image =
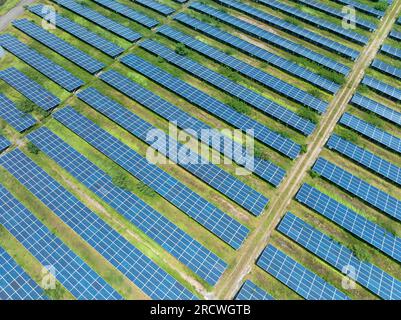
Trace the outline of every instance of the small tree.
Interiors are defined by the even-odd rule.
[[[39,154],[40,150],[36,145],[31,142],[28,142],[27,147],[28,151],[31,153],[36,155]]]
[[[188,50],[184,44],[183,43],[179,43],[176,45],[175,52],[178,54],[183,56],[187,56],[189,52],[188,51]]]

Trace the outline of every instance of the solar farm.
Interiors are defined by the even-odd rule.
[[[0,300],[401,300],[401,0],[33,0],[0,31]],[[0,22],[12,8],[10,0],[1,10]]]

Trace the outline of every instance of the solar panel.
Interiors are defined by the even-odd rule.
[[[300,153],[301,147],[290,139],[284,137],[256,121],[226,105],[180,79],[172,76],[171,74],[136,56],[131,54],[122,58],[121,62],[129,67],[173,92],[197,106],[203,109],[239,129],[245,131],[253,128],[255,138],[291,159],[295,159]]]
[[[315,126],[311,121],[303,118],[291,111],[283,107],[248,88],[235,82],[184,56],[179,55],[172,50],[155,41],[149,39],[141,42],[140,47],[158,56],[163,58],[176,66],[209,83],[232,96],[241,100],[275,119],[280,121],[307,136],[313,133]]]
[[[261,268],[307,300],[346,300],[350,299],[346,295],[306,268],[272,245],[268,245],[264,250],[258,260],[257,265]]]
[[[141,38],[140,34],[125,26],[118,23],[111,19],[104,16],[98,12],[73,0],[55,0],[56,3],[61,6],[88,20],[113,33],[128,41],[133,42],[137,41]]]
[[[270,52],[231,34],[183,13],[179,13],[174,16],[174,20],[178,21],[187,27],[191,28],[204,34],[214,39],[232,47],[252,57],[254,57],[296,77],[304,80],[309,83],[330,93],[334,93],[338,91],[339,85],[293,62]]]
[[[350,69],[344,65],[304,47],[305,46],[300,45],[275,34],[269,32],[263,29],[230,15],[198,2],[190,3],[189,9],[190,8],[213,17],[231,26],[266,42],[293,54],[305,58],[329,69],[345,75],[349,73]]]
[[[96,110],[116,123],[145,143],[150,145],[160,153],[218,191],[256,216],[262,214],[269,200],[261,194],[233,176],[212,163],[207,159],[200,156],[195,152],[139,117],[114,100],[102,94],[94,88],[89,88],[78,93],[78,98],[85,102]],[[158,131],[158,137],[161,139],[156,143],[150,143],[148,134],[153,131],[154,132]]]
[[[0,78],[11,86],[27,98],[44,110],[48,111],[54,108],[60,104],[60,99],[55,96],[49,92],[36,82],[31,79],[23,73],[13,67],[0,71]]]
[[[340,153],[341,154],[346,156],[351,159],[357,163],[362,165],[368,169],[397,184],[401,186],[401,168],[378,156],[338,136],[334,134],[330,138],[327,143],[327,147]]]
[[[362,83],[380,94],[396,100],[399,101],[401,100],[401,90],[394,87],[386,83],[369,76],[365,76],[362,81]]]
[[[163,197],[207,229],[219,237],[233,248],[238,249],[248,235],[249,231],[246,227],[220,210],[177,180],[155,165],[148,162],[148,160],[137,153],[119,140],[108,133],[70,107],[67,107],[55,113],[54,117],[63,124],[108,157],[158,193]]]
[[[171,7],[161,3],[157,1],[151,0],[136,0],[135,3],[135,4],[139,4],[147,8],[157,12],[165,16],[171,15],[171,14],[175,12],[175,11],[176,10]]]
[[[113,0],[93,0],[98,4],[123,16],[148,28],[152,28],[158,25],[160,23],[156,20],[151,18],[146,15],[139,12],[135,10],[130,7]]]
[[[54,277],[76,298],[80,300],[120,300],[122,297],[57,237],[37,218],[5,189],[1,184],[0,187],[0,223],[43,265],[41,266],[54,268],[55,272]]]
[[[401,40],[401,32],[399,32],[395,30],[391,30],[390,34],[389,35],[390,38],[397,40]]]
[[[249,159],[248,151],[239,143],[222,134],[217,130],[213,129],[208,125],[187,113],[143,87],[120,74],[114,70],[110,70],[100,75],[100,79],[119,91],[170,122],[175,122],[178,127],[221,153],[254,173],[277,187],[285,177],[285,171],[273,163],[256,157]],[[224,146],[230,146],[229,150]]]
[[[374,16],[377,18],[381,18],[384,16],[385,12],[374,8],[368,5],[366,5],[357,1],[349,0],[330,0],[340,4],[347,5],[351,6],[360,11],[364,13],[369,15]]]
[[[11,144],[4,136],[0,135],[0,152],[1,152],[5,150],[9,147],[11,146]]]
[[[339,271],[345,274],[351,270],[353,274],[348,276],[353,280],[380,297],[386,300],[399,300],[401,297],[401,282],[371,263],[359,260],[351,250],[330,238],[330,237],[316,229],[301,219],[288,212],[281,221],[277,229],[282,233]]]
[[[230,8],[233,8],[252,17],[262,22],[277,28],[297,37],[301,39],[312,43],[348,58],[354,60],[359,56],[359,52],[337,42],[302,27],[286,21],[275,16],[271,15],[264,11],[259,10],[249,5],[243,4],[238,1],[228,0],[216,0],[217,3],[224,5]]]
[[[296,196],[296,200],[306,206],[322,215],[326,218],[338,225],[357,237],[399,262],[401,262],[401,238],[395,236],[384,228],[352,210],[311,186],[307,184],[303,184]]]
[[[107,260],[152,299],[194,299],[194,295],[146,256],[85,206],[74,196],[18,149],[17,149],[0,157],[0,164],[16,178],[31,192],[59,217],[66,224],[85,240]]]
[[[254,0],[257,2],[267,6],[275,10],[280,11],[293,17],[324,30],[325,30],[338,35],[345,39],[349,40],[358,44],[364,45],[368,42],[368,38],[354,31],[350,30],[344,28],[340,25],[329,22],[327,20],[319,18],[296,8],[285,4],[281,2],[273,0]]]
[[[71,92],[81,87],[84,83],[81,79],[77,78],[60,66],[29,47],[10,34],[2,34],[0,37],[0,46],[10,52],[41,73],[68,91]]]
[[[2,94],[0,94],[0,117],[9,124],[16,130],[19,132],[22,132],[30,128],[35,125],[36,121],[32,116],[23,112],[18,109],[12,101]]]
[[[44,45],[55,52],[92,74],[96,73],[103,69],[105,65],[72,45],[26,19],[19,20],[13,20],[12,25],[18,29]]]
[[[320,157],[316,162],[312,169],[314,171],[326,179],[374,207],[374,208],[378,209],[396,219],[401,221],[401,201],[393,197],[363,180],[355,176],[325,159]]]
[[[123,216],[160,245],[199,276],[210,284],[215,285],[228,265],[225,262],[178,227],[131,192],[115,186],[111,177],[45,127],[43,127],[28,135],[28,139],[66,170]]]
[[[63,30],[95,48],[110,56],[114,58],[122,53],[123,53],[124,49],[82,26],[59,14],[54,11],[50,11],[55,16],[53,16],[56,22],[56,27]],[[48,7],[41,4],[28,7],[29,11],[45,19],[49,20],[49,11]]]
[[[237,294],[235,298],[235,300],[275,300],[269,294],[249,280],[246,280]]]
[[[397,125],[401,125],[401,113],[378,102],[358,93],[356,93],[351,100],[352,104],[367,111],[372,112],[377,115]]]
[[[401,59],[401,49],[397,48],[394,47],[386,44],[383,44],[380,50],[380,52],[390,56],[393,58],[397,59]]]
[[[226,66],[239,73],[257,82],[287,98],[297,102],[321,113],[325,113],[328,103],[294,86],[259,69],[249,64],[227,54],[201,41],[167,25],[163,25],[156,31],[179,43],[183,43],[188,47],[221,64]]]
[[[41,300],[45,299],[43,289],[36,283],[32,279],[15,261],[1,246],[0,249],[0,300]]]
[[[363,135],[367,138],[384,146],[398,153],[401,153],[401,139],[390,134],[362,120],[355,116],[345,112],[340,120],[340,124],[350,128]]]

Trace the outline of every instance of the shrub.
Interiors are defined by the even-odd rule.
[[[183,56],[187,56],[189,52],[185,45],[183,43],[179,43],[176,45],[175,52],[178,54]]]
[[[128,181],[126,176],[122,173],[118,173],[113,175],[112,176],[112,183],[117,187],[124,189],[128,189]]]
[[[27,147],[28,151],[31,153],[36,155],[39,154],[40,150],[38,147],[31,142],[28,142]]]

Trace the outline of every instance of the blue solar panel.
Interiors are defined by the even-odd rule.
[[[81,79],[77,78],[60,66],[29,47],[10,34],[0,35],[0,46],[13,54],[35,69],[40,72],[59,85],[68,91],[72,92],[82,86],[84,83]]]
[[[313,133],[315,126],[311,121],[303,118],[295,113],[268,99],[252,90],[229,79],[216,72],[215,72],[191,59],[176,53],[172,50],[157,42],[149,39],[141,42],[140,47],[164,59],[197,77],[213,85],[219,89],[263,112],[273,118],[280,121],[307,136]],[[319,110],[322,112],[325,110]]]
[[[217,131],[198,119],[193,117],[177,107],[136,83],[118,73],[114,70],[110,70],[100,75],[100,79],[118,90],[124,94],[170,122],[175,122],[178,127],[195,137],[239,164],[277,187],[285,177],[285,170],[275,165],[274,163],[254,157],[253,162],[249,161],[249,155],[246,149],[242,145]],[[228,150],[225,146],[229,146],[232,151]],[[203,134],[207,131],[208,135]]]
[[[79,24],[74,22],[67,18],[53,11],[54,16],[56,23],[56,27],[61,29],[70,34],[87,43],[93,47],[114,58],[122,53],[124,49],[93,32]],[[29,11],[45,19],[49,20],[49,8],[41,4],[28,7]]]
[[[238,1],[230,0],[215,0],[220,4],[224,5],[230,8],[233,8],[254,18],[267,24],[275,27],[302,39],[341,55],[354,60],[359,56],[359,52],[337,42],[297,25],[269,14],[267,12],[259,10],[249,5],[244,4]]]
[[[347,171],[339,167],[323,158],[319,158],[313,167],[312,170],[331,182],[347,191],[365,202],[400,221],[401,221],[401,201],[393,197],[363,180],[353,175]]]
[[[370,139],[398,153],[401,153],[401,139],[390,134],[360,119],[359,118],[348,113],[345,113],[340,120],[340,124],[350,128]]]
[[[324,101],[294,86],[259,69],[249,64],[227,54],[199,40],[166,25],[162,25],[158,30],[158,32],[177,42],[182,43],[194,50],[218,62],[219,63],[227,66],[233,70],[240,73],[249,78],[275,91],[289,99],[293,100],[321,113],[325,112],[327,108],[327,102]],[[207,79],[211,79],[209,75]]]
[[[269,294],[249,280],[246,280],[237,294],[235,298],[235,300],[274,300]]]
[[[329,69],[345,75],[349,73],[350,69],[346,66],[333,60],[304,47],[305,46],[300,45],[275,34],[269,32],[245,21],[198,2],[190,3],[189,9],[190,8],[211,16],[229,25],[266,42],[298,56],[300,56],[310,60]]]
[[[115,186],[111,177],[45,127],[43,127],[38,130],[28,135],[28,139],[66,170],[107,203],[123,216],[131,222],[152,239],[202,278],[212,285],[215,285],[228,265],[225,262],[182,230],[131,192]]]
[[[123,16],[148,28],[152,28],[158,25],[160,23],[156,20],[151,18],[146,15],[139,12],[131,8],[116,1],[112,0],[93,0],[98,4],[108,9],[118,13]]]
[[[337,92],[339,88],[339,85],[291,61],[270,52],[231,34],[183,13],[179,13],[173,18],[188,27],[201,32],[206,35],[223,43],[235,48],[240,51],[245,53],[250,56],[254,57],[296,77],[302,79],[311,84],[331,93]]]
[[[277,229],[282,233],[294,241],[298,244],[314,254],[339,271],[344,273],[344,267],[349,271],[352,267],[353,274],[349,276],[355,281],[383,299],[388,300],[399,300],[401,297],[401,282],[371,263],[365,262],[358,259],[351,250],[337,242],[294,215],[288,212],[281,221]]]
[[[105,67],[105,65],[72,45],[26,19],[19,20],[14,20],[12,23],[13,26],[62,56],[92,74],[94,74],[98,72]]]
[[[120,104],[106,96],[102,94],[94,88],[89,88],[78,93],[78,97],[96,110],[116,123],[145,143],[150,145],[160,153],[179,165],[244,208],[256,216],[262,214],[269,201],[268,199],[241,181],[199,155],[184,145],[169,136],[159,129],[158,138],[158,143],[151,143],[148,136],[149,132],[158,130],[157,128],[140,118]]]
[[[94,10],[90,9],[90,8],[72,0],[54,0],[57,4],[92,22],[113,33],[131,42],[135,42],[141,38],[140,34],[125,26],[118,23],[113,20],[106,17]]]
[[[307,184],[303,184],[296,196],[296,200],[322,215],[328,219],[351,233],[399,262],[401,262],[401,238],[394,236],[393,234],[377,224],[371,221],[321,192],[318,190]]]
[[[401,113],[380,103],[360,94],[356,93],[351,100],[351,103],[356,106],[373,113],[389,121],[398,125],[401,125]]]
[[[31,192],[59,217],[63,221],[86,241],[106,259],[142,290],[146,294],[153,299],[191,299],[196,298],[193,294],[157,265],[85,206],[74,196],[18,149],[17,149],[0,157],[0,164],[14,176]]]
[[[32,116],[23,112],[18,109],[12,101],[2,94],[0,94],[0,117],[13,127],[13,128],[19,132],[22,132],[30,128],[35,125],[36,121]]]
[[[391,181],[397,183],[395,184],[401,185],[401,168],[378,156],[338,136],[334,134],[330,138],[327,143],[328,148],[336,151],[369,169],[374,172]]]
[[[11,144],[6,138],[1,135],[0,136],[0,152],[4,151],[6,149],[10,146],[11,146]]]
[[[372,64],[371,66],[375,69],[385,74],[396,77],[396,78],[401,79],[401,69],[397,68],[378,59],[375,59]]]
[[[393,58],[397,59],[401,59],[401,49],[394,47],[393,47],[389,45],[385,44],[381,46],[380,52],[390,56]]]
[[[374,8],[368,5],[358,2],[360,1],[348,0],[330,0],[340,4],[352,6],[353,7],[359,11],[375,17],[377,18],[381,18],[384,16],[385,12]]]
[[[380,94],[395,100],[400,101],[401,101],[401,90],[390,85],[386,83],[369,76],[365,76],[362,81],[362,83]]]
[[[111,300],[122,299],[122,297],[57,237],[37,218],[16,199],[0,184],[0,222],[45,268],[51,266],[55,271],[54,277],[76,298],[82,300]]]
[[[290,139],[286,138],[279,134],[262,125],[256,121],[226,105],[180,79],[172,76],[171,74],[136,56],[131,54],[122,58],[121,62],[143,75],[177,94],[190,102],[232,125],[244,131],[249,129],[253,129],[255,138],[291,159],[295,159],[300,153],[301,147]]]
[[[257,262],[258,266],[290,288],[301,296],[308,300],[348,300],[349,298],[343,293],[328,283],[311,271],[307,269],[284,253],[271,245],[268,245],[264,250]]]
[[[340,25],[329,22],[327,20],[319,18],[296,8],[285,4],[281,2],[273,0],[255,0],[256,2],[261,3],[275,10],[277,10],[315,26],[321,29],[326,30],[347,39],[359,44],[364,45],[368,42],[368,38],[352,30],[346,29]]]
[[[1,246],[0,248],[0,300],[41,300],[45,299],[44,292],[42,288],[36,283],[32,279],[15,261]]]
[[[153,189],[174,205],[237,250],[248,235],[249,231],[246,227],[217,208],[206,200],[158,167],[153,164],[149,163],[147,159],[141,156],[122,142],[105,131],[70,107],[67,107],[53,114],[55,118],[67,127],[133,175]]]
[[[175,11],[176,10],[171,7],[154,0],[136,0],[135,3],[138,4],[139,4],[147,8],[155,11],[163,15],[167,16],[175,12]]]
[[[390,38],[397,40],[401,40],[401,32],[395,31],[397,30],[392,30],[389,35]]]

